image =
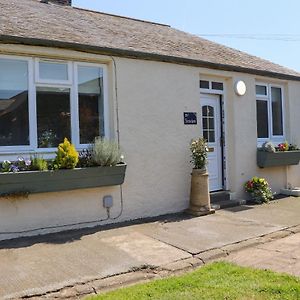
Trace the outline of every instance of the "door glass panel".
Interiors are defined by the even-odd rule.
[[[208,116],[208,106],[203,106],[202,109],[202,116],[204,117]]]
[[[209,131],[209,140],[208,138],[209,142],[214,143],[215,141],[215,132],[213,131]]]
[[[215,141],[215,126],[214,111],[214,107],[210,106],[203,106],[202,109],[202,116],[203,132],[203,136],[207,141],[209,143],[214,143]]]
[[[207,106],[207,113],[208,111],[207,115],[211,117],[214,117],[214,108],[210,106]]]
[[[209,137],[208,135],[208,131],[206,129],[205,131],[204,129],[203,134],[204,139],[208,141]]]

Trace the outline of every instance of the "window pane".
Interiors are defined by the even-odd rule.
[[[214,118],[209,118],[209,127],[210,129],[214,129]]]
[[[204,117],[208,116],[208,106],[203,106],[202,109],[202,116]]]
[[[207,89],[209,89],[209,81],[206,81],[200,80],[200,88]]]
[[[262,85],[256,85],[256,94],[259,95],[267,95],[267,87]]]
[[[208,116],[213,117],[214,117],[214,107],[210,106],[207,106]]]
[[[219,82],[212,82],[212,89],[217,90],[223,90],[223,83]]]
[[[272,115],[273,135],[277,135],[282,136],[283,134],[283,126],[282,107],[282,97],[281,88],[273,87],[271,88],[272,108]]]
[[[79,116],[80,138],[80,143],[85,144],[92,143],[95,137],[100,136],[104,136],[104,112],[103,89],[103,72],[102,68],[96,67],[92,67],[80,66],[78,69],[78,79],[79,87],[78,85],[79,97]]]
[[[207,117],[203,117],[202,122],[203,129],[208,129],[209,128],[208,123],[208,118]]]
[[[57,147],[59,143],[63,142],[65,137],[70,140],[71,132],[70,127],[71,129],[70,123],[71,119],[70,114],[70,89],[66,88],[57,88],[41,87],[37,87],[37,118],[38,148],[52,148]]]
[[[64,63],[41,62],[39,62],[39,63],[39,73],[40,79],[53,80],[60,80],[67,81],[68,79],[68,64]]]
[[[258,100],[256,101],[257,107],[257,132],[258,138],[267,138],[269,137],[268,118],[268,102],[266,101]]]
[[[209,139],[209,134],[207,130],[203,130],[203,137],[207,142]]]
[[[0,59],[0,146],[12,146],[29,145],[29,129],[28,106],[28,65],[27,61],[15,60]]]
[[[213,143],[215,142],[215,131],[213,130],[211,131],[209,131],[209,138],[208,142]]]

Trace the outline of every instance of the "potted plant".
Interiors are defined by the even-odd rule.
[[[209,185],[209,175],[206,168],[207,164],[207,158],[208,148],[207,143],[205,139],[201,137],[202,138],[197,139],[193,139],[190,144],[191,156],[191,163],[193,163],[193,168],[191,176],[191,181],[190,204],[187,212],[195,216],[200,216],[214,213],[216,211],[211,208],[210,200]]]
[[[90,149],[85,149],[79,154],[73,146],[66,138],[63,143],[59,144],[55,159],[51,161],[47,161],[36,154],[27,159],[20,157],[15,162],[5,161],[0,166],[0,196],[13,195],[25,195],[31,193],[36,193],[62,191],[85,188],[119,185],[124,182],[126,168],[126,164],[122,162],[123,159],[117,144],[111,141],[97,137]]]
[[[250,194],[251,197],[253,202],[257,204],[267,203],[274,198],[273,194],[266,179],[257,177],[253,177],[251,180],[247,181],[244,187],[245,187],[245,191]]]
[[[300,158],[300,151],[297,146],[287,143],[288,142],[281,143],[275,147],[271,142],[267,142],[262,145],[262,147],[257,149],[257,165],[261,168],[277,166],[295,165],[299,164]]]

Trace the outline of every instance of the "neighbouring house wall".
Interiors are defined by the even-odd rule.
[[[53,58],[70,59],[104,63],[108,64],[109,80],[110,121],[112,137],[117,137],[119,132],[120,143],[128,166],[124,185],[122,187],[122,200],[120,186],[54,193],[34,194],[27,199],[0,199],[0,236],[0,240],[17,236],[30,235],[116,222],[177,212],[188,208],[191,166],[190,162],[189,143],[192,138],[201,136],[201,131],[199,78],[203,75],[222,79],[225,83],[225,116],[226,138],[227,188],[236,193],[236,198],[245,197],[243,186],[245,181],[256,175],[266,177],[275,192],[286,185],[286,167],[261,169],[256,166],[256,151],[257,147],[255,81],[273,82],[275,79],[261,78],[240,73],[226,72],[160,62],[145,61],[122,58],[114,58],[115,64],[111,57],[39,47],[9,46],[0,45],[0,53],[8,49],[10,53],[17,53],[29,56],[34,55]],[[286,121],[290,140],[300,145],[299,119],[300,107],[298,99],[300,92],[300,82],[280,82],[286,86],[286,107],[293,107]],[[102,205],[102,197],[111,194],[114,198],[114,206],[111,212],[112,219],[121,213],[121,199],[124,205],[121,217],[103,222],[88,223],[6,235],[1,234],[8,231],[13,232],[92,221],[106,218],[106,212]],[[184,111],[198,112],[198,125],[184,125],[183,116]],[[234,93],[233,86],[237,79],[244,80],[247,86],[246,96],[239,97]],[[300,167],[290,167],[290,173],[294,185],[300,185]],[[118,107],[119,123],[118,125],[116,111]],[[117,81],[117,98],[115,86]]]
[[[299,82],[288,82],[288,105],[287,114],[288,112],[287,120],[289,128],[289,141],[299,146],[300,148],[300,86]],[[287,169],[287,182],[290,186],[295,187],[300,187],[300,166],[289,166]]]

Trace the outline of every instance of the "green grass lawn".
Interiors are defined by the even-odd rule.
[[[224,299],[228,300],[237,299],[260,299],[268,300],[275,299],[281,299],[300,300],[300,279],[295,277],[290,276],[273,272],[240,267],[235,265],[223,262],[216,262],[203,267],[194,272],[178,277],[173,277],[161,280],[157,280],[146,284],[140,284],[135,286],[122,289],[98,296],[87,298],[95,300],[142,300],[146,299],[169,300],[191,300],[204,299],[209,300],[218,299],[216,300]]]

